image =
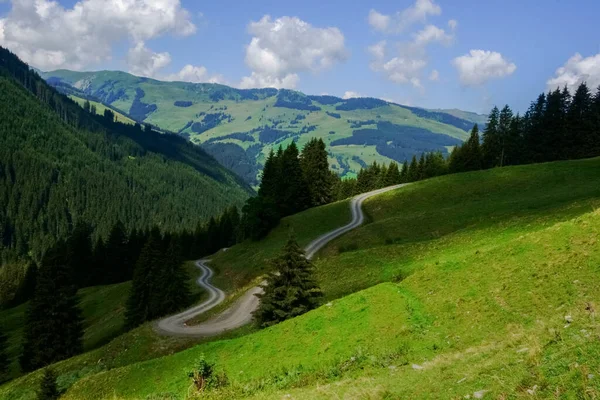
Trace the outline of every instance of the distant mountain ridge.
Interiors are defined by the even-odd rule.
[[[440,151],[447,154],[450,148],[462,142],[473,125],[485,121],[485,116],[459,110],[431,110],[401,105],[374,98],[356,98],[344,99],[329,95],[313,96],[290,90],[269,88],[259,89],[238,89],[223,85],[210,83],[165,82],[136,76],[119,71],[77,72],[64,70],[41,73],[49,84],[66,93],[78,92],[80,96],[90,96],[138,121],[151,124],[163,130],[176,132],[204,148],[222,164],[235,172],[251,185],[256,185],[266,156],[271,149],[295,141],[301,147],[313,137],[322,138],[328,146],[330,167],[343,176],[352,176],[371,162],[388,163],[393,160],[400,162],[427,151]]]

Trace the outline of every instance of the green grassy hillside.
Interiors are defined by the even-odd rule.
[[[465,139],[474,122],[483,122],[485,116],[456,110],[429,110],[403,106],[376,99],[343,99],[331,96],[307,96],[301,93],[287,90],[265,89],[240,90],[217,84],[195,84],[180,82],[163,82],[115,71],[81,72],[61,70],[41,74],[48,82],[60,88],[72,88],[120,110],[138,120],[154,124],[162,129],[177,132],[202,146],[223,164],[255,186],[265,157],[273,146],[286,145],[293,139],[301,147],[313,137],[322,138],[328,146],[330,166],[342,176],[352,176],[365,165],[374,162],[402,161],[424,151],[444,151]]]
[[[99,115],[103,115],[105,110],[109,109],[115,113],[115,120],[122,123],[134,125],[135,121],[128,117],[107,107],[103,104],[99,102],[93,101],[89,101],[91,106],[92,105],[96,107],[96,113]],[[77,96],[73,95],[68,96],[78,104],[83,107],[86,100]]]
[[[172,394],[173,398],[185,398],[190,384],[186,372],[202,353],[228,374],[230,386],[209,396],[217,398],[458,398],[482,396],[486,398],[595,398],[600,396],[600,330],[595,317],[600,303],[600,212],[600,158],[507,168],[429,179],[374,198],[366,202],[369,223],[335,241],[320,253],[316,263],[318,277],[326,296],[326,304],[308,314],[247,336],[205,343],[179,353],[149,360],[144,345],[132,345],[127,355],[119,354],[112,368],[88,368],[99,352],[58,364],[66,399],[145,399],[152,394]],[[332,224],[348,217],[343,202],[290,217],[262,243],[242,244],[212,258],[219,270],[252,278],[257,260],[248,260],[252,247],[267,257],[287,235],[287,226],[316,225],[325,218]],[[27,398],[40,373],[21,378],[0,388],[0,396],[13,399]],[[118,349],[120,338],[95,352]],[[300,238],[309,238],[309,233],[299,232]]]

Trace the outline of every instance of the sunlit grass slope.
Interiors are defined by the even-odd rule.
[[[216,398],[357,398],[387,399],[402,398],[461,398],[478,395],[488,398],[597,398],[600,394],[600,328],[596,320],[600,299],[600,198],[600,159],[515,167],[442,177],[414,184],[366,201],[369,223],[333,242],[319,254],[316,264],[317,277],[327,296],[323,307],[272,328],[233,339],[212,341],[166,357],[148,359],[177,351],[178,347],[158,344],[147,325],[95,351],[57,365],[66,399],[146,399],[150,394],[171,394],[175,398],[186,398],[190,384],[186,373],[203,353],[229,375],[230,387],[209,395]],[[342,202],[289,217],[262,242],[240,244],[213,257],[213,264],[220,273],[218,283],[232,290],[266,271],[262,261],[277,253],[292,226],[302,245],[349,219],[348,202]],[[0,398],[26,399],[39,378],[39,372],[0,387]],[[160,345],[171,351],[160,353]]]

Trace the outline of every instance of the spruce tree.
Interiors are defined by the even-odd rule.
[[[40,383],[40,387],[37,398],[39,400],[57,400],[60,394],[58,390],[56,381],[57,377],[53,369],[51,368],[45,368],[44,374]]]
[[[0,326],[0,383],[2,383],[6,378],[8,374],[10,361],[8,355],[8,339],[3,330],[3,326]]]
[[[285,184],[281,206],[283,216],[291,215],[304,210],[310,206],[308,187],[306,183],[300,162],[298,149],[294,141],[292,142],[283,153],[281,161],[282,169],[282,184]]]
[[[419,180],[419,165],[417,160],[416,155],[413,155],[411,162],[409,165],[407,172],[407,182],[414,182],[418,180]]]
[[[402,168],[400,172],[400,183],[404,183],[409,182],[408,178],[409,166],[407,161],[405,160],[402,166]]]
[[[191,295],[188,282],[188,277],[183,264],[179,243],[175,238],[171,240],[164,258],[164,264],[157,274],[157,280],[156,284],[157,290],[160,294],[154,293],[156,306],[152,306],[152,314],[159,316],[170,314],[190,304],[191,300]]]
[[[287,319],[301,315],[317,307],[322,296],[322,293],[313,276],[313,265],[306,257],[293,236],[290,236],[280,256],[271,261],[273,272],[269,274],[263,287],[264,293],[257,296],[261,299],[259,307],[254,315],[259,326],[264,328],[274,325]]]
[[[113,227],[107,240],[105,252],[106,256],[104,269],[105,277],[105,283],[109,284],[123,282],[131,279],[135,260],[129,260],[128,236],[125,231],[125,227],[119,220]]]
[[[325,144],[322,139],[312,138],[305,146],[300,157],[300,162],[302,169],[305,182],[306,182],[310,199],[310,206],[317,206],[330,203],[333,199],[333,186],[334,182],[329,169],[328,156]]]
[[[501,167],[505,165],[506,153],[507,144],[510,148],[509,139],[510,141],[510,127],[513,116],[512,110],[506,104],[500,112],[497,132],[498,134],[498,142],[499,146],[498,150],[496,165]]]
[[[593,142],[592,138],[594,129],[592,122],[593,99],[589,90],[586,84],[582,83],[577,89],[573,97],[568,110],[567,116],[568,134],[564,149],[568,158],[578,158],[593,156]]]
[[[34,297],[30,301],[26,316],[24,335],[23,351],[20,360],[22,370],[27,372],[76,355],[82,351],[83,327],[83,319],[79,308],[75,282],[73,281],[71,271],[66,262],[66,246],[65,242],[59,242],[56,246],[47,252],[43,259],[38,275]]]
[[[389,186],[394,185],[401,183],[401,178],[397,163],[392,161],[389,165],[385,176],[385,186]]]
[[[164,276],[160,273],[164,266],[165,262],[163,251],[162,239],[158,229],[153,229],[146,244],[145,245],[136,264],[134,272],[130,291],[126,306],[126,328],[131,329],[153,318],[155,314],[155,310],[163,299],[157,286],[165,283],[158,280]]]
[[[525,151],[524,154],[524,159],[527,163],[536,162],[541,162],[545,160],[545,144],[543,120],[546,108],[546,95],[543,93],[538,96],[537,101],[532,102],[525,116],[523,123],[523,130],[524,134],[523,139]]]
[[[92,268],[93,255],[91,237],[92,229],[88,224],[80,223],[75,228],[67,240],[67,262],[72,272],[74,280],[79,287],[83,287],[87,285]]]
[[[479,129],[477,123],[472,127],[471,133],[466,145],[467,151],[465,152],[464,169],[466,171],[474,171],[482,169],[482,154],[479,135]]]
[[[501,146],[502,146],[498,128],[499,128],[499,116],[500,112],[497,107],[493,107],[488,117],[486,128],[483,134],[482,152],[483,164],[484,168],[491,168],[500,165]]]

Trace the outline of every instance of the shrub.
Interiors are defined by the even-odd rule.
[[[224,372],[220,373],[215,373],[215,363],[206,360],[205,356],[201,355],[196,364],[194,369],[188,372],[188,376],[192,379],[193,386],[198,393],[208,389],[212,389],[227,386],[228,382],[228,378]]]

